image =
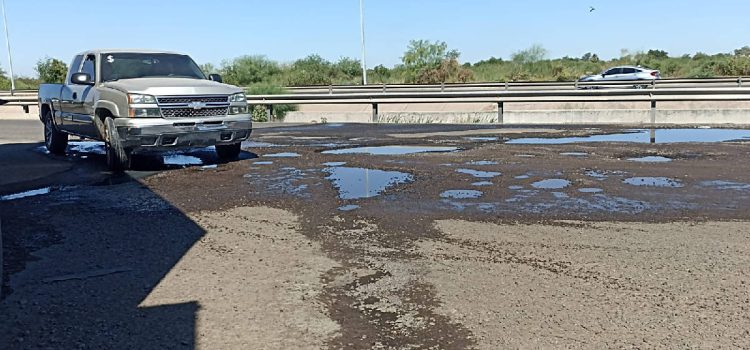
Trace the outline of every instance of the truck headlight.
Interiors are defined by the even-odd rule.
[[[230,106],[229,110],[229,114],[231,115],[242,114],[247,114],[248,112],[248,106]]]
[[[129,108],[129,116],[133,118],[158,118],[162,117],[161,113],[159,108]]]
[[[128,94],[128,100],[130,104],[157,104],[157,101],[155,97],[151,95],[137,94]]]
[[[230,95],[229,102],[245,102],[247,101],[246,97],[244,93],[238,93]]]

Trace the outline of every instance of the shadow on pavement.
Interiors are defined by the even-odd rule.
[[[89,348],[96,349],[195,348],[196,318],[200,305],[190,300],[174,300],[164,305],[143,308],[139,306],[186,253],[205,234],[204,230],[178,209],[127,174],[105,176],[98,186],[91,186],[100,176],[81,176],[77,185],[74,180],[79,170],[106,174],[98,154],[83,160],[73,155],[66,158],[45,155],[41,157],[30,156],[31,161],[40,164],[27,164],[23,171],[33,178],[35,170],[73,162],[74,167],[57,174],[45,174],[32,182],[34,186],[59,185],[57,179],[67,177],[64,185],[47,194],[0,201],[0,218],[2,222],[3,275],[0,308],[0,348]],[[9,152],[17,152],[22,148],[35,153],[36,144],[17,145],[0,145],[0,164]],[[165,170],[164,165],[153,164],[146,169]],[[251,153],[243,153],[244,158],[256,157]],[[0,193],[8,193],[7,188],[0,188]]]

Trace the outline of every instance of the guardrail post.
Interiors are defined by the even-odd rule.
[[[577,90],[579,87],[579,82],[576,80],[574,83],[574,88]]]
[[[329,85],[329,94],[333,94],[333,89],[332,85]]]
[[[441,92],[444,92],[445,90],[445,82],[441,82]]]
[[[385,83],[383,83],[382,92],[385,93],[387,92],[387,84]]]
[[[271,122],[272,120],[273,122],[273,105],[269,104],[267,105],[266,106],[266,111],[267,121]]]
[[[371,123],[377,123],[378,119],[378,110],[379,108],[377,103],[373,103],[372,106],[372,116]]]
[[[22,107],[25,113],[28,114],[29,112],[29,105],[22,105]]]
[[[498,101],[498,106],[497,123],[499,124],[503,124],[504,122],[504,104],[501,100],[499,103]]]
[[[656,142],[655,128],[656,122],[656,100],[651,100],[650,117],[650,122],[651,126],[650,133],[650,143],[655,144]]]
[[[737,83],[738,83],[738,87],[741,87],[739,88],[743,87],[743,82],[742,77],[739,77]]]
[[[505,90],[509,90],[509,84],[506,80],[505,85]]]
[[[651,84],[653,90],[654,89],[656,88],[656,80],[654,79],[655,80],[651,80]]]

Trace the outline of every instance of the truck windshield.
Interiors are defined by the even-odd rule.
[[[207,79],[195,62],[190,57],[186,55],[159,53],[106,53],[101,55],[101,70],[102,82],[113,81],[121,79],[128,79],[150,77],[175,77],[199,79]]]

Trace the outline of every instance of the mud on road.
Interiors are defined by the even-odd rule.
[[[750,145],[740,135],[735,142],[654,144],[625,142],[549,144],[509,144],[506,140],[533,137],[581,137],[622,131],[610,130],[502,129],[447,126],[371,126],[331,125],[262,129],[255,133],[243,160],[219,165],[202,152],[192,154],[196,165],[167,171],[148,165],[156,174],[141,179],[97,186],[82,184],[43,195],[0,202],[6,257],[6,294],[3,301],[2,342],[18,348],[72,347],[147,348],[360,348],[364,349],[449,348],[744,348],[750,347],[750,296],[747,292],[750,270],[750,164]]]

